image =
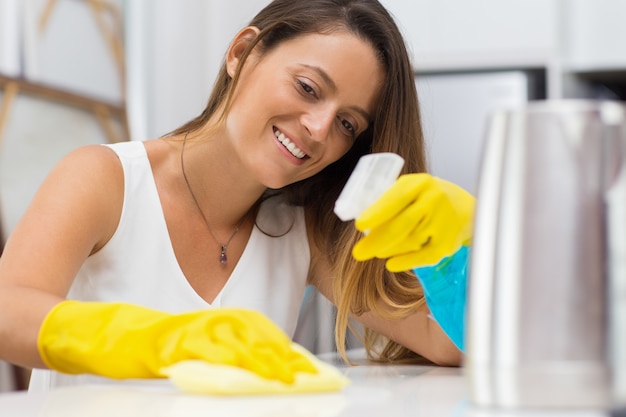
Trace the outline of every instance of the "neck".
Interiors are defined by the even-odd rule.
[[[202,139],[189,136],[185,139],[181,137],[181,171],[184,166],[186,180],[184,185],[189,190],[214,233],[221,235],[227,234],[240,225],[242,221],[249,213],[265,190],[262,186],[246,179],[242,174],[243,170],[229,155],[234,155],[229,146],[224,146],[220,140],[214,138]]]

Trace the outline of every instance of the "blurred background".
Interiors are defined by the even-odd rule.
[[[0,0],[0,249],[48,171],[70,150],[86,144],[149,139],[165,134],[202,112],[229,41],[269,0]],[[419,92],[431,171],[475,193],[485,120],[492,109],[520,105],[530,100],[567,98],[626,99],[626,24],[626,0],[382,0],[398,21],[410,48]],[[317,354],[333,350],[333,308],[313,290],[307,291],[296,339]],[[29,372],[0,362],[0,391],[25,389]]]

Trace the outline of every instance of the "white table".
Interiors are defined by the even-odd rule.
[[[217,397],[183,394],[165,381],[140,382],[131,381],[123,385],[90,385],[60,388],[45,394],[10,393],[0,395],[0,416],[5,417],[181,417],[359,417],[499,417],[596,417],[605,416],[603,412],[591,410],[543,410],[521,411],[476,409],[467,402],[467,384],[462,369],[412,365],[400,365],[392,366],[376,364],[361,360],[359,366],[348,367],[330,355],[321,358],[340,367],[353,383],[341,393],[281,396]]]

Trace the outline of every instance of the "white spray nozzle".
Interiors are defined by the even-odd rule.
[[[337,216],[343,221],[352,220],[356,218],[368,207],[372,204],[394,183],[401,171],[404,164],[404,159],[398,155],[393,153],[386,152],[363,155],[359,160],[354,170],[345,185],[335,204],[334,211]]]

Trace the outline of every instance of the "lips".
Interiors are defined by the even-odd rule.
[[[279,130],[275,128],[274,133],[276,137],[283,146],[294,156],[299,159],[305,158],[308,155],[299,148],[286,136]]]

